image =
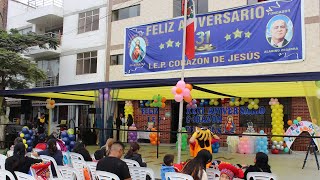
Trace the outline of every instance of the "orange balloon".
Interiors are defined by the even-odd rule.
[[[150,142],[152,145],[156,145],[156,141],[152,141]]]
[[[161,107],[164,108],[165,108],[166,104],[164,103],[163,102]]]
[[[155,139],[156,138],[156,134],[152,133],[148,136],[150,136],[150,139]]]
[[[176,91],[177,94],[181,94],[182,93],[182,89],[181,88],[177,88]]]
[[[155,103],[157,103],[159,101],[155,99],[154,102]]]
[[[156,131],[156,128],[152,128],[151,131]]]
[[[185,87],[189,89],[191,92],[193,88],[191,84],[186,84]]]
[[[166,100],[165,96],[164,98],[163,96],[161,101],[163,104]]]
[[[188,103],[190,103],[192,100],[192,96],[190,95],[191,96],[184,97],[184,100]]]
[[[291,121],[293,120],[288,120],[287,123],[290,127],[291,126],[293,122]]]

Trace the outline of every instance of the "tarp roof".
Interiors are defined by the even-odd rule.
[[[320,79],[320,72],[308,72],[306,73],[274,74],[272,75],[245,76],[231,76],[209,77],[189,77],[185,78],[186,82],[194,85],[194,89],[192,93],[193,98],[216,98],[229,96],[242,97],[301,97],[306,96],[306,88],[310,92],[315,92],[316,90],[315,81]],[[160,94],[168,99],[173,99],[173,95],[171,93],[171,89],[179,79],[177,78],[172,78],[168,79],[157,79],[137,80],[119,81],[92,83],[72,85],[52,87],[14,90],[4,90],[0,91],[0,96],[44,100],[48,98],[52,98],[59,102],[60,101],[66,102],[71,100],[74,101],[90,102],[94,101],[98,89],[109,88],[114,89],[117,95],[112,97],[121,100],[144,100],[151,99],[153,95]]]

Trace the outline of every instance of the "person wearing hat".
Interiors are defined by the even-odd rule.
[[[242,170],[236,167],[231,164],[227,163],[221,163],[219,166],[220,173],[220,177],[219,180],[233,180],[233,178],[243,178],[244,176],[244,174]]]

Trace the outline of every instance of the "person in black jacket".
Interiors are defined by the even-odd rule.
[[[9,171],[14,175],[15,179],[17,179],[16,175],[15,175],[14,171],[16,171],[28,174],[29,171],[31,166],[34,164],[42,162],[42,160],[40,159],[36,159],[25,156],[26,152],[25,146],[21,141],[14,146],[14,151],[13,156],[7,158],[5,162],[5,169]]]
[[[141,154],[138,153],[138,152],[140,148],[139,144],[135,142],[133,142],[133,144],[132,142],[129,150],[125,156],[124,158],[127,159],[129,159],[137,161],[141,167],[147,167],[147,164],[144,162],[142,160]]]
[[[271,173],[271,168],[268,163],[268,158],[267,154],[260,152],[259,151],[256,155],[255,160],[255,165],[250,165],[246,170],[244,174],[244,179],[247,180],[247,174],[250,172],[264,172]]]
[[[89,152],[85,147],[85,145],[81,142],[77,142],[75,145],[73,150],[72,151],[74,152],[82,155],[85,161],[92,161],[92,159]]]
[[[131,114],[129,114],[127,120],[127,126],[130,127],[133,123],[133,118]]]

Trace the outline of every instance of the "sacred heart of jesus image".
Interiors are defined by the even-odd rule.
[[[146,43],[144,39],[140,37],[136,37],[131,41],[130,48],[130,56],[132,61],[136,63],[137,63],[141,62],[144,58],[146,54]]]

